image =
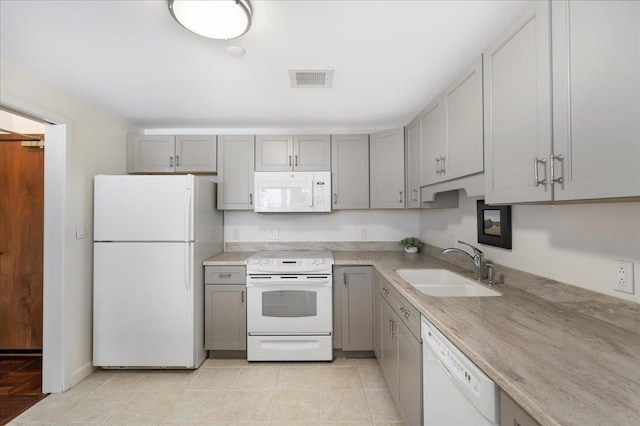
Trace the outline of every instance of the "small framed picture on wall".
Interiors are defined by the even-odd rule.
[[[511,206],[491,206],[484,204],[484,200],[477,200],[477,223],[478,243],[490,245],[507,249],[512,249],[512,244]]]

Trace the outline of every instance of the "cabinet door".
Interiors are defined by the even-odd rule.
[[[422,171],[421,180],[421,186],[432,184],[443,180],[441,173],[443,157],[446,158],[445,147],[444,105],[442,96],[438,96],[435,100],[430,103],[420,115],[421,137],[421,167]]]
[[[175,168],[176,172],[194,172],[198,173],[212,172],[216,172],[217,161],[216,160],[216,135],[207,135],[205,136],[175,136]]]
[[[372,269],[368,266],[358,266],[356,267],[344,267],[336,268],[336,273],[342,289],[342,299],[341,303],[342,315],[342,348],[344,351],[373,350],[373,294]]]
[[[331,139],[332,173],[332,209],[369,209],[369,140],[368,135],[332,135]]]
[[[409,425],[416,426],[422,425],[422,350],[421,345],[409,330],[402,322],[397,326],[398,358],[398,399],[401,410],[404,414]]]
[[[540,424],[515,402],[511,397],[501,390],[500,395],[500,406],[501,416],[500,414],[501,425],[512,426],[510,425],[519,426],[540,426]]]
[[[381,368],[388,385],[393,398],[397,401],[398,391],[398,353],[395,335],[397,326],[400,322],[399,319],[387,302],[383,300],[381,304],[382,334],[382,340],[381,345],[382,353]]]
[[[421,156],[421,133],[420,118],[416,117],[413,121],[408,124],[406,129],[407,139],[407,159],[406,163],[407,167],[407,208],[420,208],[421,204],[420,202]]]
[[[482,172],[484,167],[483,146],[483,104],[482,55],[479,55],[445,90],[443,95],[445,114],[446,146],[447,154],[444,158],[441,168],[443,171],[442,175],[448,180]]]
[[[373,350],[380,363],[382,360],[382,328],[381,305],[383,302],[381,293],[382,289],[382,277],[375,269],[373,272]]]
[[[257,135],[255,143],[255,171],[286,171],[293,170],[293,136],[287,135]]]
[[[554,200],[630,197],[640,196],[640,1],[552,1],[554,136],[554,154],[563,156],[563,161],[555,160],[555,177],[562,176],[565,183],[554,185]]]
[[[131,173],[169,173],[175,171],[175,137],[154,135],[147,136],[143,135],[131,135],[127,141],[128,159],[128,171]]]
[[[293,169],[297,171],[331,171],[331,143],[329,135],[303,135],[301,136],[294,136],[294,150]]]
[[[372,209],[403,209],[405,204],[404,189],[404,127],[394,129],[370,135],[370,169],[371,173],[370,184],[370,204]]]
[[[231,210],[253,210],[254,164],[254,136],[250,135],[243,136],[218,136],[218,209]]]
[[[205,285],[205,350],[246,350],[246,287],[242,285]]]
[[[547,184],[534,185],[534,169],[538,170],[539,180],[548,179],[546,164],[533,162],[535,158],[546,159],[551,152],[551,115],[549,2],[535,1],[484,51],[484,117],[485,145],[485,199],[487,203],[533,202],[552,199],[552,188]]]

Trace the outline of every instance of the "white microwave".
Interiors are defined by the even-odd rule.
[[[256,200],[254,206],[255,212],[264,213],[291,212],[331,212],[331,172],[324,171],[322,172],[255,172],[254,177]]]

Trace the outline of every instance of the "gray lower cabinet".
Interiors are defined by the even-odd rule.
[[[205,350],[246,350],[246,305],[245,266],[206,266],[205,271]]]
[[[379,360],[383,374],[387,382],[392,396],[406,424],[414,426],[422,425],[422,343],[415,333],[414,315],[419,322],[419,314],[387,281],[382,278],[380,290],[380,348],[381,356]]]
[[[372,268],[368,266],[342,266],[334,268],[334,290],[340,299],[339,306],[333,309],[340,309],[340,324],[341,348],[345,351],[358,351],[373,350],[373,323],[372,300],[373,295],[372,276]]]
[[[373,349],[378,360],[382,360],[382,314],[381,310],[383,301],[381,294],[382,282],[383,278],[375,269],[373,272]]]
[[[534,419],[521,407],[507,394],[501,390],[500,394],[500,407],[501,415],[500,417],[502,426],[540,426],[540,424]]]

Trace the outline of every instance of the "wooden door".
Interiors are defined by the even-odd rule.
[[[36,147],[22,147],[20,141],[6,141],[3,134],[0,138],[0,338],[0,350],[33,350],[42,349],[43,312],[42,314],[44,203],[44,150]]]

